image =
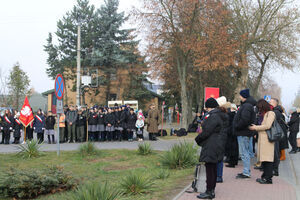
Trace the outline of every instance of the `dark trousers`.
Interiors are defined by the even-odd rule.
[[[107,140],[110,141],[111,141],[113,136],[113,132],[109,131],[107,131]]]
[[[133,131],[127,131],[128,133],[128,140],[132,140],[133,138]]]
[[[42,133],[37,133],[37,139],[39,143],[42,143],[44,140],[44,132],[40,132]]]
[[[123,140],[128,140],[128,134],[127,130],[123,130],[122,132],[122,136]]]
[[[122,134],[120,130],[117,130],[115,131],[116,135],[116,140],[117,140],[121,141],[122,139]]]
[[[273,162],[262,162],[263,173],[261,177],[267,180],[272,180],[273,174]]]
[[[289,139],[290,145],[292,146],[292,150],[295,151],[297,151],[297,140],[296,142],[297,138],[297,132],[290,132]]]
[[[101,141],[106,141],[106,131],[101,131],[100,133],[101,137]]]
[[[65,136],[65,127],[59,127],[59,134],[60,142],[63,142],[61,143],[65,142],[66,137]]]
[[[33,130],[32,127],[31,129],[29,125],[26,129],[26,137],[28,140],[32,140],[33,138]]]
[[[207,186],[206,184],[207,191],[211,191],[215,189],[216,185],[217,175],[217,163],[207,163],[205,164],[206,170],[206,182]]]
[[[20,137],[15,137],[14,140],[14,144],[19,144],[20,142]]]
[[[55,137],[56,136],[52,135],[51,136],[50,138],[50,135],[48,135],[48,143],[50,144],[52,144],[50,143],[55,144]],[[51,137],[52,137],[52,143],[51,141]]]
[[[9,144],[10,140],[10,130],[4,130],[3,133],[4,142],[5,144]]]
[[[85,135],[84,126],[78,126],[76,127],[77,133],[77,140],[80,142],[84,142]]]
[[[280,156],[279,142],[278,141],[274,143],[274,158],[273,167],[273,171],[277,173],[279,172]]]
[[[75,141],[76,137],[76,125],[74,124],[70,125],[69,123],[67,127],[68,129],[68,140],[71,141]]]

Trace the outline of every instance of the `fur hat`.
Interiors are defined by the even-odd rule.
[[[216,100],[219,106],[222,107],[220,106],[224,107],[224,106],[227,102],[227,100],[225,96],[223,96],[216,99]]]
[[[240,91],[240,95],[244,98],[246,98],[250,97],[250,90],[249,89],[245,89]]]
[[[205,103],[205,107],[208,108],[215,108],[219,106],[218,102],[213,98],[211,98],[207,99],[207,101]]]

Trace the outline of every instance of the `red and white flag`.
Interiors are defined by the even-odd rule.
[[[27,96],[26,95],[24,102],[24,103],[20,112],[20,116],[19,119],[24,126],[25,127],[27,127],[34,119],[34,117],[30,106],[29,103]]]

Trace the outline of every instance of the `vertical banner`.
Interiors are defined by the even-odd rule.
[[[220,89],[219,88],[207,87],[205,89],[205,101],[210,98],[212,98],[210,97],[217,99],[215,98],[219,98],[219,93]]]

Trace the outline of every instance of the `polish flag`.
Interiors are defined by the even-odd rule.
[[[20,116],[19,119],[24,126],[25,127],[27,127],[34,119],[34,117],[30,106],[29,103],[27,96],[26,95],[24,102],[24,103],[20,112]]]

